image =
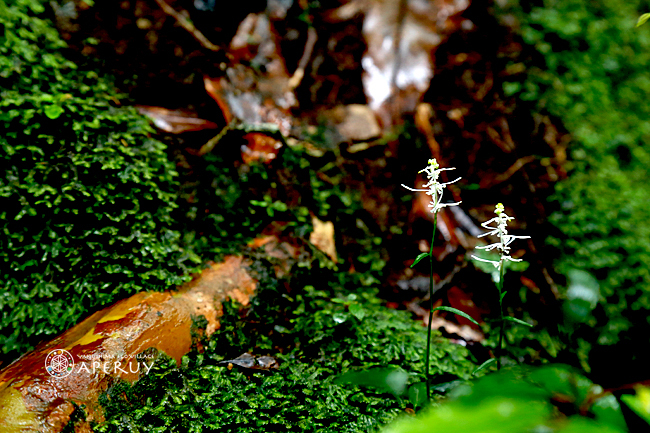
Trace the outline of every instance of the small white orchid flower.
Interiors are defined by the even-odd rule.
[[[435,158],[433,159],[429,159],[428,163],[429,165],[424,169],[419,171],[418,173],[426,172],[429,182],[422,186],[423,189],[414,189],[402,184],[403,187],[411,191],[418,192],[426,192],[426,194],[431,196],[431,202],[428,206],[431,210],[432,213],[436,214],[441,209],[448,206],[455,206],[460,204],[462,202],[450,203],[441,203],[443,189],[448,185],[456,182],[461,179],[460,177],[450,182],[440,183],[438,180],[440,173],[447,170],[453,170],[456,168],[439,168],[439,165]]]
[[[500,271],[502,264],[506,261],[518,262],[522,259],[514,259],[509,254],[511,248],[509,245],[516,239],[530,239],[530,236],[521,236],[509,235],[507,231],[507,222],[515,219],[506,214],[502,203],[498,203],[495,208],[495,212],[497,216],[481,224],[486,229],[491,231],[481,234],[478,238],[489,235],[497,235],[499,238],[499,242],[484,246],[478,246],[475,248],[490,251],[497,248],[501,253],[501,257],[499,261],[489,260],[472,255],[471,257],[476,260],[493,264]],[[492,222],[496,223],[496,227],[489,226]]]

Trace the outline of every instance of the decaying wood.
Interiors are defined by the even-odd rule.
[[[119,379],[134,382],[151,368],[158,354],[165,353],[180,363],[182,357],[191,350],[196,332],[205,332],[208,336],[219,328],[219,318],[222,314],[222,302],[229,298],[246,305],[255,292],[257,283],[246,270],[246,261],[240,257],[229,256],[222,263],[214,264],[205,270],[191,282],[172,292],[142,292],[95,313],[68,331],[23,356],[0,372],[0,431],[5,433],[18,432],[32,432],[51,433],[61,431],[69,421],[75,405],[84,406],[88,421],[102,421],[102,414],[98,402],[98,397]],[[74,365],[67,376],[58,378],[47,372],[48,355],[61,349],[73,357]],[[195,329],[195,319],[200,316],[207,318],[207,326],[204,331]],[[78,429],[90,431],[89,425],[81,425]]]

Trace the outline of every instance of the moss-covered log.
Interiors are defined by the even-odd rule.
[[[97,399],[112,385],[120,381],[134,382],[147,373],[160,353],[164,353],[180,363],[182,356],[188,353],[203,331],[208,336],[221,326],[218,320],[222,313],[221,302],[230,297],[245,306],[256,290],[256,282],[243,267],[244,263],[241,257],[230,256],[222,263],[211,266],[198,277],[175,292],[147,292],[134,295],[94,314],[61,335],[28,353],[0,372],[0,429],[4,432],[59,432],[67,425],[76,407],[83,407],[87,418],[80,424],[89,427],[88,421],[100,421],[104,418]]]

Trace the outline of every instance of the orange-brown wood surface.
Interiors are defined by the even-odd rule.
[[[255,291],[257,282],[246,271],[242,257],[229,256],[221,263],[213,264],[190,282],[172,292],[147,292],[139,293],[97,312],[51,341],[42,344],[33,351],[26,354],[0,372],[0,432],[59,432],[68,422],[75,405],[84,405],[89,420],[101,421],[102,414],[97,402],[100,395],[112,384],[121,379],[131,382],[148,373],[157,353],[163,352],[180,363],[182,356],[189,352],[192,346],[192,325],[195,318],[203,315],[208,322],[205,332],[208,336],[219,328],[219,318],[222,313],[221,303],[229,297],[246,306]],[[52,354],[65,353],[71,355],[74,364],[65,377],[55,377],[45,368],[52,365]],[[90,431],[89,425],[81,425],[76,431]]]

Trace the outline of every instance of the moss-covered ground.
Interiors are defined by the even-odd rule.
[[[303,147],[286,147],[272,164],[233,165],[237,150],[195,159],[186,156],[185,162],[192,170],[187,176],[182,195],[193,197],[179,206],[179,220],[186,220],[185,240],[201,257],[217,257],[238,251],[253,260],[252,273],[261,283],[251,306],[244,309],[228,304],[221,328],[207,343],[204,352],[188,354],[180,368],[171,360],[161,360],[150,374],[132,387],[124,384],[109,391],[104,400],[108,420],[97,431],[126,431],[137,426],[145,431],[351,431],[373,431],[407,409],[419,408],[422,403],[423,357],[427,331],[407,313],[387,308],[378,294],[386,263],[382,239],[371,232],[372,216],[362,208],[360,191],[346,184],[340,158],[333,150],[311,157]],[[475,366],[468,351],[436,333],[431,363],[436,384],[469,378]],[[305,241],[313,229],[310,213],[337,223],[339,242],[350,246],[337,251],[349,261],[336,263]],[[300,243],[305,249],[297,258],[273,259],[264,252],[245,248],[244,244],[269,226],[279,230],[279,236]],[[381,378],[373,380],[375,386],[361,387],[336,380],[346,372],[364,371],[375,368],[392,368],[409,376],[403,392],[396,392]],[[264,371],[235,367],[231,371],[224,362],[247,352],[259,356],[273,356],[279,361],[279,369]],[[290,267],[280,280],[273,271],[274,267]],[[318,172],[331,176],[326,183],[317,177]]]
[[[511,10],[522,23],[520,31],[523,42],[536,50],[526,65],[529,70],[515,81],[504,84],[505,91],[524,100],[535,101],[540,110],[561,119],[574,138],[569,150],[569,178],[557,186],[553,204],[559,209],[549,219],[558,230],[546,241],[558,250],[557,270],[564,275],[575,275],[563,286],[576,288],[566,295],[570,302],[572,321],[568,327],[572,335],[572,346],[578,349],[584,369],[592,369],[597,381],[610,383],[634,381],[649,360],[639,346],[648,342],[649,330],[650,256],[647,246],[650,239],[647,198],[650,194],[648,141],[650,137],[650,77],[647,66],[650,56],[650,30],[647,26],[635,27],[638,17],[650,8],[647,1],[580,0],[535,2],[521,2],[521,6]],[[574,297],[580,287],[591,287],[583,296]],[[588,272],[592,278],[579,274],[574,271]]]
[[[71,60],[63,42],[49,20],[48,9],[39,1],[0,1],[0,145],[2,149],[0,185],[0,277],[3,287],[0,297],[0,346],[4,363],[73,325],[90,312],[139,290],[161,290],[182,282],[200,260],[188,250],[183,250],[172,213],[177,206],[178,175],[161,142],[151,138],[152,126],[132,108],[121,106],[121,97],[109,79],[101,76],[94,65]]]
[[[286,149],[272,166],[234,164],[238,148],[203,158],[171,154],[162,143],[151,138],[152,127],[132,109],[120,106],[120,98],[108,79],[99,77],[92,66],[67,61],[65,46],[46,19],[46,9],[34,0],[0,5],[4,37],[2,46],[2,83],[3,165],[7,175],[1,179],[3,261],[2,344],[5,361],[66,329],[90,312],[136,291],[171,289],[197,267],[199,257],[217,260],[226,253],[239,252],[272,221],[282,221],[292,236],[305,240],[312,229],[310,212],[352,227],[342,229],[358,272],[343,271],[316,249],[293,265],[288,282],[275,280],[262,253],[250,252],[260,284],[259,295],[243,317],[235,306],[230,307],[217,336],[208,342],[204,352],[190,354],[179,368],[163,356],[150,375],[131,388],[125,384],[113,387],[105,397],[107,420],[98,431],[229,431],[292,430],[367,431],[387,422],[417,399],[378,389],[335,383],[336,377],[343,372],[381,366],[399,368],[412,375],[408,383],[420,382],[426,331],[406,313],[385,308],[376,293],[384,264],[379,239],[370,233],[371,219],[361,208],[358,193],[332,181],[323,183],[315,173],[338,158],[332,152],[316,161],[300,149]],[[466,350],[437,335],[432,355],[435,375],[442,382],[468,377],[472,365]],[[245,352],[275,356],[281,364],[277,371],[230,370],[218,361],[234,358]],[[223,140],[236,143],[237,132]]]
[[[223,138],[222,151],[199,159],[157,141],[150,123],[120,101],[125,101],[94,62],[69,52],[50,22],[51,10],[37,0],[0,0],[0,143],[2,147],[0,187],[0,277],[0,343],[4,364],[69,327],[91,312],[138,291],[169,289],[182,282],[204,262],[234,252],[251,258],[260,293],[249,308],[227,304],[221,330],[202,348],[185,357],[181,366],[162,356],[151,373],[133,386],[118,384],[103,397],[107,421],[94,427],[99,431],[371,431],[418,406],[426,332],[407,312],[387,309],[379,294],[387,257],[386,241],[402,231],[377,222],[361,204],[360,190],[341,180],[347,174],[336,149],[323,151],[316,158],[303,148],[285,146],[273,164],[237,162],[239,134],[236,130]],[[648,342],[650,300],[647,209],[649,156],[647,151],[650,80],[646,68],[650,45],[648,28],[633,29],[636,18],[650,6],[646,1],[547,1],[497,8],[497,16],[517,18],[522,46],[530,54],[524,64],[525,73],[513,74],[503,85],[503,94],[528,102],[541,113],[561,119],[575,141],[569,152],[569,180],[560,183],[548,208],[558,209],[550,218],[556,229],[547,242],[558,251],[557,271],[568,278],[561,292],[567,315],[561,322],[567,347],[595,379],[621,383],[638,379],[648,360],[641,347]],[[290,277],[275,277],[271,259],[244,246],[272,222],[281,221],[285,236],[308,240],[312,214],[337,223],[340,263],[334,263],[315,248],[290,264]],[[442,393],[448,382],[469,377],[476,359],[464,348],[436,335],[433,353],[434,379]],[[368,388],[337,380],[343,373],[388,367],[407,375],[406,388],[398,392],[384,380]],[[246,352],[278,359],[279,369],[252,370],[222,363]],[[572,384],[571,410],[582,414],[584,377],[570,373],[554,372],[560,385]],[[556,390],[543,395],[545,416],[562,408]],[[595,431],[590,423],[580,418],[572,431]],[[491,413],[502,413],[505,407],[500,400]],[[618,415],[610,424],[624,430]],[[417,424],[397,431],[415,431],[423,426]],[[601,403],[616,412],[616,402]],[[596,410],[584,414],[606,417]]]
[[[376,379],[374,387],[361,387],[336,381],[343,373],[381,367],[409,373],[408,386],[421,381],[426,333],[406,312],[386,309],[373,292],[345,274],[324,270],[314,272],[305,270],[315,285],[302,288],[291,295],[284,293],[284,285],[272,278],[262,278],[260,295],[246,315],[231,305],[219,331],[201,354],[193,353],[185,357],[180,369],[173,360],[159,361],[150,374],[131,387],[127,385],[113,388],[103,399],[109,420],[96,431],[212,431],[235,432],[280,431],[312,431],[351,432],[374,431],[417,403],[417,396],[396,393],[384,382]],[[469,377],[472,366],[466,350],[438,335],[434,339],[432,362],[436,383],[444,383]],[[226,360],[233,359],[245,352],[258,356],[272,355],[279,361],[279,369],[264,371],[236,367],[229,369]]]

